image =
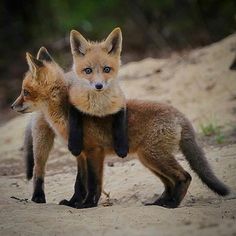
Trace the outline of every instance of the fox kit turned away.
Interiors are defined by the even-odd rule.
[[[93,116],[102,117],[110,115],[113,117],[112,133],[113,135],[114,149],[118,156],[123,157],[127,156],[128,150],[127,125],[126,114],[126,104],[124,95],[118,83],[117,75],[120,65],[120,58],[122,43],[122,36],[120,28],[115,28],[105,40],[101,42],[88,42],[79,32],[72,30],[70,35],[71,49],[74,63],[73,68],[76,75],[70,86],[69,95],[70,103],[74,106],[71,106],[69,114],[69,139],[68,146],[70,151],[76,156],[80,155],[83,145],[83,114],[87,114]]]
[[[130,152],[137,153],[138,157],[142,164],[146,167],[163,182],[165,189],[163,193],[153,204],[171,208],[177,207],[181,202],[185,195],[191,181],[191,177],[189,173],[184,170],[176,160],[174,156],[175,150],[179,148],[192,168],[197,174],[202,181],[206,185],[217,194],[224,196],[229,193],[227,186],[218,179],[211,169],[205,156],[203,151],[196,142],[194,131],[190,123],[183,114],[171,106],[154,102],[134,100],[128,100],[126,104],[128,111],[127,118],[129,145]],[[26,74],[22,84],[22,92],[12,106],[14,110],[23,113],[35,111],[41,111],[33,114],[34,122],[30,123],[26,131],[25,148],[25,155],[28,165],[28,178],[32,177],[33,165],[34,167],[34,190],[32,200],[38,203],[46,202],[43,185],[44,183],[45,167],[54,139],[54,133],[60,135],[66,143],[68,140],[68,114],[69,110],[68,91],[68,83],[63,72],[57,64],[51,58],[45,48],[41,48],[38,55],[37,59],[28,55],[27,59],[29,66],[29,70]],[[111,130],[113,120],[111,116],[99,117],[93,117],[85,114],[84,125],[84,148],[80,156],[81,158],[76,158],[78,169],[75,185],[74,194],[69,201],[63,200],[61,204],[79,208],[96,206],[101,195],[103,172],[103,166],[105,155],[113,152],[113,144]]]

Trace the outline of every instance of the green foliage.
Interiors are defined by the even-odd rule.
[[[217,144],[221,144],[224,143],[225,139],[225,137],[222,132],[222,127],[218,125],[214,122],[210,122],[206,124],[200,124],[200,127],[202,132],[204,136],[210,137],[214,137],[215,140]]]
[[[215,124],[216,123],[211,122],[206,124],[201,124],[200,126],[202,133],[206,136],[211,136],[215,135],[220,132],[220,127]]]
[[[225,142],[225,136],[223,134],[219,133],[220,134],[216,135],[215,139],[218,144],[221,144]]]

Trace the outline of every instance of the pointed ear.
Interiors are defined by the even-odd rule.
[[[54,61],[53,59],[45,47],[41,47],[38,52],[37,55],[37,59],[43,61],[49,62],[53,62]]]
[[[29,66],[29,68],[30,72],[34,75],[32,76],[36,76],[36,74],[39,68],[43,67],[44,66],[43,62],[33,57],[30,53],[26,53],[26,59]]]
[[[115,28],[108,36],[105,41],[105,47],[108,52],[108,54],[119,54],[121,53],[122,45],[122,36],[121,29],[119,28]]]
[[[78,31],[74,30],[72,30],[70,34],[70,39],[71,51],[73,55],[78,55],[83,56],[85,55],[88,48],[88,42]]]

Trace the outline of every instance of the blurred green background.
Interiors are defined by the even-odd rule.
[[[19,93],[23,75],[27,68],[25,60],[25,52],[28,51],[35,54],[41,45],[46,46],[52,54],[64,69],[69,69],[72,61],[70,56],[69,39],[69,33],[71,29],[77,29],[86,36],[84,37],[94,40],[99,40],[105,37],[115,26],[120,26],[123,32],[123,63],[133,60],[138,60],[148,56],[159,57],[166,57],[172,53],[177,51],[180,53],[187,50],[214,42],[234,32],[236,27],[236,1],[230,0],[137,0],[130,1],[112,0],[27,0],[0,0],[0,105],[0,110],[9,109],[9,105]]]

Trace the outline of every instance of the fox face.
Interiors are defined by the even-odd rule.
[[[120,65],[120,56],[122,44],[122,36],[120,28],[116,28],[108,36],[105,41],[99,43],[95,42],[90,42],[85,39],[78,31],[72,30],[70,36],[71,49],[74,63],[73,68],[77,76],[78,81],[80,85],[90,90],[98,92],[105,90],[116,80],[118,72]]]
[[[26,59],[29,67],[29,71],[25,74],[22,85],[22,89],[20,95],[11,106],[12,109],[18,112],[23,113],[27,113],[39,110],[43,105],[46,100],[55,93],[51,85],[53,85],[53,81],[50,82],[48,78],[55,77],[59,76],[58,75],[57,69],[56,65],[47,51],[43,46],[39,51],[36,59],[30,54],[26,52]]]
[[[18,112],[23,113],[27,113],[35,111],[37,107],[37,99],[38,95],[37,92],[32,85],[32,79],[30,74],[28,72],[25,77],[22,85],[22,89],[20,95],[11,106],[11,108]]]

